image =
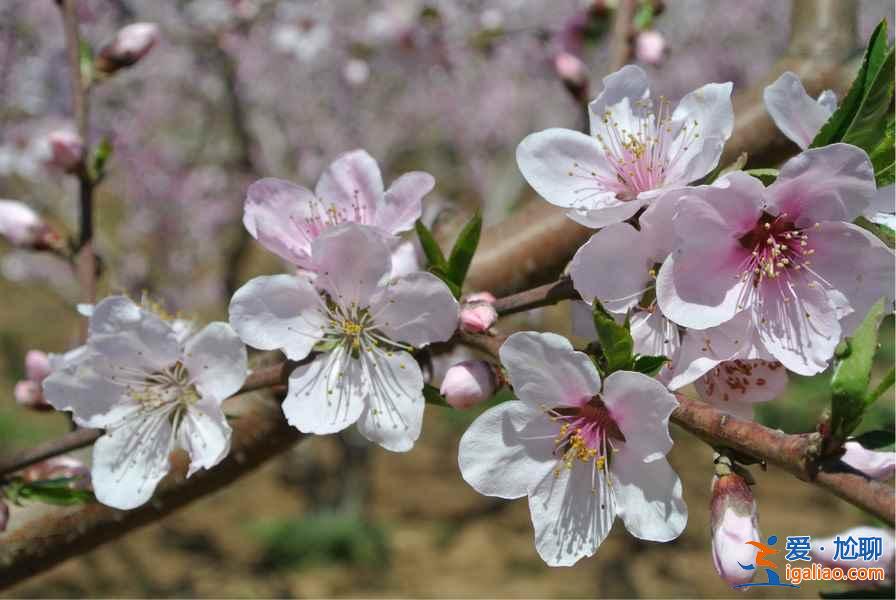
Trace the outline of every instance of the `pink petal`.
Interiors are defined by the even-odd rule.
[[[384,191],[381,173],[375,160],[365,150],[356,150],[340,155],[321,176],[315,189],[315,195],[326,205],[333,205],[347,212],[348,216],[346,220],[364,224],[374,224],[376,220],[376,212],[383,201]]]
[[[378,229],[352,223],[348,223],[327,230],[312,245],[314,269],[318,274],[316,285],[328,293],[335,302],[346,307],[353,303],[360,307],[369,306],[373,295],[380,285],[382,280],[391,274],[391,252],[387,237]]]
[[[279,179],[265,178],[250,185],[244,207],[243,223],[250,235],[270,251],[291,263],[307,268],[310,263],[311,238],[305,224],[309,216],[309,208],[318,205],[314,195],[307,189]]]
[[[818,102],[807,94],[798,76],[789,71],[784,73],[773,83],[765,88],[763,97],[766,109],[778,128],[787,137],[804,150],[809,146],[820,129],[830,117],[833,111]]]
[[[422,214],[422,198],[431,191],[435,185],[435,180],[430,174],[423,172],[411,172],[403,175],[393,182],[384,195],[384,200],[376,210],[375,224],[388,233],[395,234],[411,229]]]
[[[647,462],[664,457],[672,447],[672,441],[668,429],[669,417],[678,403],[675,397],[664,386],[654,379],[640,373],[621,371],[617,371],[608,376],[605,382],[601,398],[625,438],[624,449],[640,460]]]
[[[780,363],[760,360],[736,360],[721,363],[695,382],[695,388],[699,396],[705,401],[727,412],[750,419],[753,413],[753,404],[771,401],[780,395],[786,389],[788,382],[787,372]]]
[[[874,451],[866,449],[857,442],[849,441],[844,444],[845,452],[841,458],[842,462],[860,471],[872,479],[885,480],[892,478],[896,470],[896,451]]]

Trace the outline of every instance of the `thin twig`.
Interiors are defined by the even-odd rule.
[[[611,43],[611,72],[615,72],[630,62],[633,54],[634,27],[633,22],[637,0],[619,0],[614,21]]]

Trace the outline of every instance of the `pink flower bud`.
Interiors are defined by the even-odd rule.
[[[20,202],[8,200],[0,200],[0,236],[5,237],[11,244],[21,247],[33,247],[38,243],[46,227],[39,215],[26,205]]]
[[[84,144],[82,138],[74,131],[67,129],[60,129],[50,133],[48,139],[51,151],[49,164],[63,171],[70,173],[76,171],[81,164],[84,151]]]
[[[470,333],[481,333],[485,332],[492,327],[497,320],[498,315],[495,309],[491,304],[483,302],[463,304],[460,313],[460,325],[463,330]]]
[[[153,23],[133,23],[121,29],[117,34],[114,40],[100,51],[95,63],[96,69],[102,73],[111,74],[122,68],[129,67],[141,60],[155,45],[159,38],[159,30],[157,25]]]
[[[450,368],[446,373],[441,386],[440,391],[450,405],[459,409],[469,408],[490,398],[497,388],[498,380],[494,368],[490,363],[479,360],[471,360],[458,363]]]
[[[568,52],[560,52],[554,58],[554,67],[557,74],[563,82],[570,94],[578,101],[583,103],[588,100],[589,86],[589,78],[588,69],[584,62],[576,56]]]
[[[639,32],[636,41],[636,47],[635,52],[638,61],[646,64],[657,65],[663,60],[665,52],[665,40],[662,34],[654,30]]]
[[[756,571],[743,569],[740,564],[748,565],[754,563],[757,548],[747,543],[751,541],[762,541],[758,529],[757,507],[748,484],[736,473],[713,478],[710,514],[712,537],[712,556],[715,568],[722,579],[731,586],[751,582]]]
[[[485,291],[480,292],[476,292],[468,295],[464,298],[464,302],[468,303],[483,302],[491,304],[495,304],[496,300],[495,296],[489,292]]]
[[[843,445],[845,452],[841,458],[843,462],[873,479],[884,480],[891,478],[896,474],[896,452],[890,451],[873,451],[865,448],[855,441],[848,441]]]
[[[16,383],[14,390],[14,396],[17,403],[23,407],[35,410],[52,410],[52,406],[47,403],[43,395],[42,389],[40,384],[29,380],[23,380]]]
[[[6,502],[0,499],[0,533],[6,530],[10,514],[9,508]]]
[[[23,471],[22,476],[27,482],[51,479],[66,478],[78,479],[79,481],[71,483],[73,488],[80,489],[88,489],[90,484],[88,467],[81,461],[66,455],[61,455],[44,460],[29,467]]]
[[[25,357],[25,368],[28,379],[36,383],[40,383],[51,373],[51,368],[49,358],[47,354],[38,350],[29,350]]]

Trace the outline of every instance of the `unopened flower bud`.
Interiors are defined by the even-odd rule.
[[[646,64],[655,65],[659,64],[664,58],[666,45],[664,36],[658,32],[653,30],[640,32],[636,38],[635,47],[636,45],[635,53],[638,61]]]
[[[34,247],[39,241],[47,228],[38,214],[26,205],[20,202],[9,200],[0,200],[0,235],[8,240],[12,245],[20,247]]]
[[[440,391],[450,405],[459,409],[469,408],[490,398],[494,393],[498,385],[498,378],[494,368],[490,363],[479,360],[470,360],[458,363],[451,367],[446,373],[441,386]]]
[[[574,55],[568,52],[560,52],[554,58],[554,69],[570,93],[578,102],[582,103],[587,102],[589,93],[589,76],[587,67],[581,59]]]
[[[10,513],[9,508],[6,502],[0,499],[0,533],[6,530],[9,518]]]
[[[47,354],[38,350],[29,350],[25,357],[25,368],[28,379],[36,383],[40,383],[51,373],[51,368],[49,358]]]
[[[757,548],[747,543],[751,541],[761,541],[758,525],[757,507],[749,486],[739,474],[731,474],[713,478],[710,512],[712,539],[712,556],[715,568],[721,578],[731,586],[751,582],[756,570],[743,569],[740,565],[754,564]]]
[[[847,441],[843,446],[845,451],[841,458],[842,462],[861,472],[871,479],[884,480],[891,478],[896,472],[896,451],[875,451],[864,448],[858,441]]]
[[[498,315],[495,309],[491,304],[484,302],[477,302],[473,303],[468,303],[463,305],[460,312],[460,325],[463,330],[470,333],[483,333],[492,327],[497,320]]]
[[[157,25],[153,23],[135,23],[122,28],[117,34],[114,40],[102,49],[97,57],[95,64],[97,71],[107,74],[112,74],[120,69],[132,66],[140,60],[152,49],[159,39],[159,30]]]
[[[48,137],[50,149],[50,164],[55,167],[65,172],[70,173],[77,171],[81,164],[84,152],[84,143],[82,138],[75,132],[69,129],[62,129],[51,132]]]
[[[52,410],[52,408],[45,400],[40,383],[28,380],[23,380],[16,383],[14,387],[14,396],[17,403],[23,407],[35,410]]]
[[[72,487],[78,489],[86,489],[90,487],[89,468],[81,461],[66,455],[53,457],[35,464],[24,470],[22,474],[23,479],[29,482],[63,478],[75,479],[78,481],[72,482]]]

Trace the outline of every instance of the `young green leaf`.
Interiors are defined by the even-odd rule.
[[[644,374],[653,377],[660,371],[663,366],[669,359],[664,356],[639,356],[636,357],[633,366],[633,370]]]
[[[450,254],[448,265],[448,274],[450,279],[461,289],[479,242],[482,226],[482,218],[478,211],[460,232]]]
[[[891,368],[874,390],[870,391],[865,401],[866,406],[870,406],[872,404],[893,386],[896,379],[896,368],[891,367]]]
[[[629,320],[627,316],[623,325],[619,325],[614,318],[601,304],[598,300],[594,298],[592,314],[602,355],[598,362],[603,371],[605,376],[613,372],[621,370],[631,370],[633,363],[633,340],[629,328]]]
[[[428,262],[428,266],[440,268],[447,274],[447,262],[438,244],[429,229],[419,220],[415,224],[415,229]]]
[[[882,127],[881,124],[886,122],[888,113],[892,115],[893,107],[893,91],[895,60],[894,51],[890,50],[887,54],[886,59],[877,74],[867,87],[866,92],[849,126],[843,135],[842,141],[859,147],[871,155],[880,144],[886,144],[886,126]],[[883,156],[878,161],[887,165],[892,163],[892,137],[889,151],[885,148],[878,153]]]
[[[446,401],[437,388],[428,384],[424,384],[423,393],[426,403],[446,407],[451,407]]]
[[[42,502],[48,504],[63,506],[82,504],[94,501],[94,496],[90,491],[72,488],[71,484],[77,482],[79,478],[59,478],[55,479],[24,483],[18,490],[18,499],[23,500],[28,500]]]
[[[852,337],[847,339],[847,352],[842,353],[842,358],[837,361],[831,381],[832,399],[832,432],[836,440],[843,440],[852,432],[859,423],[865,410],[873,358],[877,348],[878,329],[884,314],[884,300],[879,300],[872,308]]]
[[[103,137],[95,148],[90,162],[91,176],[95,183],[103,178],[105,174],[105,166],[112,153],[113,147],[108,137]]]
[[[772,168],[759,168],[755,169],[749,169],[744,172],[760,180],[763,184],[767,186],[773,183],[777,178],[779,174],[779,170]]]
[[[828,145],[842,140],[844,135],[852,122],[872,82],[886,59],[888,46],[886,21],[882,21],[872,33],[861,67],[846,96],[827,122],[816,135],[810,147],[813,148]]]

